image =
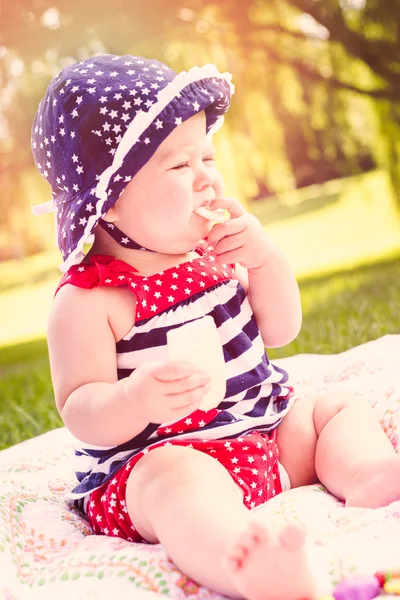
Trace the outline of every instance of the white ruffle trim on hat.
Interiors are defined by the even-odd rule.
[[[232,75],[229,73],[220,74],[216,66],[211,64],[200,67],[195,66],[187,72],[184,71],[179,74],[162,90],[158,94],[156,103],[150,107],[149,112],[139,111],[128,127],[120,142],[114,155],[113,162],[101,175],[96,190],[96,196],[104,201],[107,197],[106,191],[112,176],[122,166],[123,160],[128,153],[138,140],[142,134],[169,103],[178,96],[183,89],[189,84],[207,78],[216,77],[220,79],[224,79],[229,82],[232,94],[235,88],[231,83]]]
[[[234,86],[231,82],[232,76],[229,72],[221,73],[214,64],[208,64],[201,67],[195,66],[188,71],[182,71],[163,89],[158,93],[157,102],[151,106],[148,112],[139,110],[125,132],[115,152],[112,164],[103,171],[96,187],[96,196],[100,199],[96,204],[96,214],[90,215],[83,234],[78,242],[77,247],[70,254],[60,268],[61,272],[65,272],[72,266],[80,262],[85,255],[82,251],[84,244],[88,242],[93,227],[102,216],[103,207],[107,199],[107,189],[112,176],[122,165],[124,158],[139,139],[142,134],[171,101],[178,97],[183,89],[190,84],[208,78],[215,78],[228,81],[232,95],[234,91]],[[209,133],[215,133],[223,123],[225,116],[221,115],[212,127]],[[40,210],[40,206],[35,208]]]

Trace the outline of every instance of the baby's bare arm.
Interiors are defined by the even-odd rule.
[[[103,290],[96,289],[90,290],[82,289],[66,285],[59,291],[54,301],[48,324],[48,342],[51,372],[57,408],[67,428],[80,440],[95,445],[115,445],[128,440],[145,428],[147,424],[136,418],[124,392],[124,380],[118,381],[116,360],[115,337],[109,323],[107,297]]]
[[[118,381],[116,360],[115,337],[111,326],[109,311],[111,297],[102,290],[84,290],[66,286],[59,291],[49,320],[48,339],[51,371],[57,407],[65,424],[75,437],[89,444],[108,446],[124,443],[140,433],[150,423],[164,423],[174,421],[187,415],[199,407],[205,394],[208,390],[209,376],[190,363],[178,362],[148,362],[138,367],[130,376]]]

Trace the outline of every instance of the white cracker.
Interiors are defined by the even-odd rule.
[[[170,360],[185,361],[193,363],[210,375],[210,388],[208,392],[204,397],[200,408],[203,410],[209,410],[218,406],[225,396],[226,388],[226,381],[225,362],[220,338],[212,316],[206,316],[202,318],[183,325],[167,332],[167,339],[168,355]]]
[[[204,218],[219,223],[221,223],[227,220],[227,217],[224,210],[222,209],[218,209],[214,211],[212,211],[204,207],[199,207],[195,212]]]

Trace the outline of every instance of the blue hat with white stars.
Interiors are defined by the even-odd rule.
[[[131,179],[149,160],[163,140],[180,124],[198,112],[205,110],[207,132],[214,132],[221,126],[234,90],[229,73],[220,73],[216,67],[210,64],[177,74],[162,62],[128,55],[120,56],[106,54],[80,62],[65,68],[51,81],[35,115],[32,130],[32,152],[38,170],[51,186],[53,200],[33,208],[34,214],[55,211],[57,243],[64,259],[63,272],[84,258],[84,244],[90,243],[94,229],[99,221],[115,203]]]

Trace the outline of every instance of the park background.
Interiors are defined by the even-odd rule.
[[[392,0],[112,0],[27,0],[15,2],[0,0],[0,449],[61,425],[53,400],[45,336],[46,318],[59,277],[60,254],[54,245],[53,215],[33,217],[30,207],[50,199],[50,189],[35,170],[30,149],[30,131],[34,114],[51,77],[66,65],[100,53],[135,54],[166,61],[177,72],[210,62],[232,73],[236,91],[223,128],[215,137],[218,165],[225,179],[227,195],[236,196],[255,214],[286,253],[299,279],[304,315],[302,332],[291,345],[268,352],[271,358],[301,353],[336,353],[389,333],[399,333],[400,279],[400,5]]]

